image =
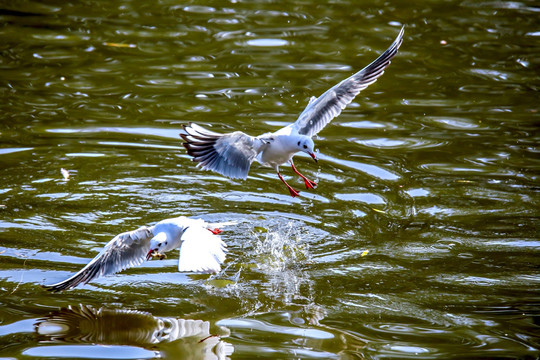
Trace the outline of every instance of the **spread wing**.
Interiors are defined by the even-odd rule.
[[[50,285],[43,286],[51,291],[56,292],[73,288],[81,284],[85,284],[92,280],[102,276],[113,274],[134,266],[140,265],[145,259],[150,247],[150,240],[153,236],[150,228],[144,226],[134,231],[125,232],[118,235],[111,240],[92,261],[77,273],[68,279],[58,283]]]
[[[185,142],[183,144],[189,155],[193,156],[193,161],[198,162],[198,166],[206,170],[211,170],[231,178],[246,179],[251,165],[259,151],[260,145],[260,140],[245,134],[239,131],[231,133],[223,134],[213,132],[192,123],[188,126],[184,126],[185,133],[179,134]]]
[[[190,226],[184,232],[181,238],[182,242],[180,249],[180,254],[178,268],[180,272],[191,272],[216,273],[220,271],[220,266],[225,260],[227,250],[226,245],[221,239],[220,235],[215,235],[205,227],[194,226]]]
[[[397,37],[388,49],[382,54],[377,59],[360,71],[331,88],[315,100],[311,99],[308,105],[292,125],[295,130],[300,134],[308,136],[314,136],[319,132],[333,119],[338,116],[345,107],[364,89],[375,82],[384,72],[386,68],[390,63],[392,58],[396,55],[403,39],[404,27],[403,27]]]

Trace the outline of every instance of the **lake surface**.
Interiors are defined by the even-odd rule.
[[[180,2],[166,1],[20,1],[3,3],[0,12],[0,114],[0,358],[172,359],[537,359],[540,355],[540,302],[539,171],[540,9],[535,1],[423,1],[414,3],[373,1],[244,1]],[[293,199],[272,169],[253,164],[248,181],[231,180],[195,167],[177,136],[183,125],[193,121],[220,133],[239,129],[255,136],[293,122],[309,101],[373,60],[392,43],[402,25],[406,26],[403,46],[384,75],[367,89],[315,139],[319,163],[304,155],[295,157],[296,168],[319,183],[315,190],[307,190],[288,165],[280,167],[284,176],[302,195]],[[39,286],[66,279],[90,260],[116,234],[180,215],[235,222],[222,233],[230,251],[221,273],[212,276],[177,273],[177,253],[63,293],[50,294]]]

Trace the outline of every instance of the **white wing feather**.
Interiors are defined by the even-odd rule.
[[[180,248],[180,254],[178,268],[180,272],[191,272],[216,273],[220,271],[220,266],[225,260],[227,250],[226,245],[221,239],[220,235],[215,235],[205,227],[191,226],[185,230],[182,236],[182,244]]]

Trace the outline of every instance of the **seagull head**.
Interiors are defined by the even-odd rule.
[[[149,251],[147,254],[146,259],[148,260],[152,257],[154,253],[157,253],[162,254],[169,250],[171,250],[170,246],[170,242],[169,240],[166,232],[158,232],[150,241],[150,246]]]
[[[152,229],[154,236],[150,241],[150,246],[146,258],[148,261],[152,256],[155,253],[163,254],[168,251],[178,248],[181,244],[181,237],[184,231],[188,227],[175,219],[163,221],[155,225]]]
[[[309,155],[316,163],[318,160],[314,152],[314,143],[312,139],[310,137],[306,136],[303,136],[299,137],[296,144],[299,151],[301,151]]]

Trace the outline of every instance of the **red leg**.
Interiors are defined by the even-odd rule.
[[[312,189],[318,185],[315,182],[308,179],[297,170],[294,165],[292,161],[291,160],[291,165],[294,172],[297,174],[304,180],[306,188],[308,189]]]
[[[299,191],[298,191],[294,189],[283,179],[282,175],[279,172],[277,173],[280,179],[287,187],[290,192],[290,193],[293,198],[299,195]]]
[[[224,232],[220,229],[216,228],[212,230],[211,229],[207,229],[215,235],[217,235],[221,233],[222,232]]]

